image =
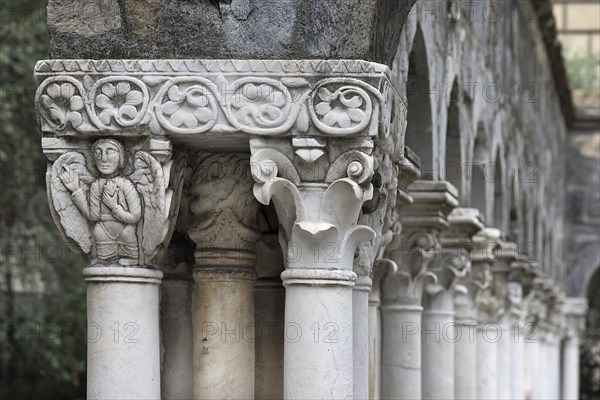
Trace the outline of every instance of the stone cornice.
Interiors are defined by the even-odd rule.
[[[405,123],[406,101],[390,80],[388,66],[357,60],[44,60],[37,63],[35,73],[39,86],[36,97],[40,125],[43,133],[59,136],[94,136],[106,134],[120,136],[167,136],[201,140],[198,136],[207,133],[224,135],[218,142],[224,148],[239,148],[240,144],[233,139],[243,134],[266,136],[329,136],[333,137],[366,136],[376,138],[403,135],[403,125],[395,128],[394,124]],[[402,137],[397,137],[394,142],[403,143]],[[400,154],[401,144],[395,151]]]

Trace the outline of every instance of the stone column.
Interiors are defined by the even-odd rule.
[[[255,318],[257,330],[255,348],[256,355],[255,370],[255,399],[279,399],[283,398],[284,330],[285,293],[280,277],[283,268],[283,258],[277,236],[273,234],[265,234],[257,244],[257,258],[256,262],[257,278],[255,286]]]
[[[509,334],[510,340],[510,362],[509,369],[511,386],[510,387],[510,399],[523,400],[525,397],[525,378],[526,374],[525,351],[525,342],[527,332],[524,325],[523,294],[523,285],[524,277],[529,268],[522,255],[517,255],[517,260],[511,264],[511,271],[508,277],[507,290],[506,309],[505,313],[509,322],[510,330]]]
[[[377,259],[374,265],[373,272],[373,282],[371,290],[369,294],[369,317],[368,321],[369,333],[369,361],[368,365],[369,379],[369,399],[377,399],[381,398],[380,391],[380,386],[382,346],[382,320],[380,307],[381,305],[381,286],[382,280],[386,275],[394,273],[397,269],[397,265],[392,261],[388,259]]]
[[[567,400],[575,400],[579,399],[579,379],[580,381],[579,366],[580,362],[579,357],[579,340],[585,328],[585,318],[588,306],[586,298],[579,298],[571,297],[566,299],[562,310],[566,317],[566,330],[562,348],[561,398]]]
[[[565,319],[562,310],[565,298],[556,284],[552,282],[549,296],[549,311],[547,319],[548,325],[548,369],[548,386],[547,399],[555,399],[561,397],[561,348],[562,336],[565,329]]]
[[[523,297],[521,309],[522,309],[522,315],[520,321],[522,332],[521,338],[523,343],[523,356],[522,363],[524,367],[523,390],[523,399],[531,399],[532,397],[537,374],[537,354],[540,338],[537,332],[537,316],[539,299],[536,287],[536,282],[540,273],[536,263],[528,260],[521,279],[522,283]]]
[[[447,260],[451,262],[461,261],[465,256],[470,268],[464,270],[465,274],[459,277],[456,284],[454,294],[454,324],[456,331],[456,338],[451,341],[454,347],[454,391],[453,398],[462,399],[476,399],[476,360],[475,333],[477,317],[475,310],[475,298],[480,289],[473,280],[473,275],[470,262],[470,255],[473,245],[471,237],[483,228],[482,215],[477,209],[469,208],[455,208],[448,217],[450,225],[448,229],[442,232],[441,241],[443,248],[443,254],[442,261]]]
[[[378,357],[376,347],[380,341],[378,328],[380,324],[378,307],[373,309],[374,300],[379,303],[380,282],[383,274],[390,266],[390,261],[383,258],[388,245],[397,246],[400,240],[400,232],[401,228],[395,211],[398,189],[398,178],[399,168],[398,164],[394,165],[389,156],[378,156],[375,161],[379,167],[374,183],[374,192],[373,199],[365,203],[362,208],[362,214],[359,218],[359,224],[373,227],[376,235],[373,240],[359,244],[354,260],[354,270],[357,275],[357,281],[353,293],[353,335],[354,399],[368,399],[371,391],[377,390],[372,375],[379,372],[379,366],[375,364],[374,358]],[[374,265],[378,265],[378,271],[374,270]]]
[[[500,237],[500,231],[493,228],[483,228],[474,238],[475,245],[472,256],[473,268],[477,268],[483,276],[480,280],[485,287],[480,293],[476,301],[478,319],[477,336],[477,399],[498,399],[498,380],[497,376],[498,358],[498,348],[497,343],[501,336],[501,331],[497,323],[497,318],[501,305],[500,300],[496,297],[491,266],[495,260],[495,255]]]
[[[284,362],[284,398],[352,398],[355,390],[368,397],[368,327],[353,325],[353,311],[361,315],[364,322],[368,321],[368,291],[352,293],[358,277],[354,270],[354,255],[360,243],[374,239],[383,224],[381,220],[368,227],[358,221],[363,204],[376,198],[378,186],[386,183],[382,176],[385,169],[383,162],[387,156],[393,165],[400,157],[401,143],[397,143],[404,120],[390,120],[392,111],[404,116],[405,103],[395,95],[387,77],[387,70],[375,68],[368,76],[357,74],[349,78],[324,79],[318,74],[292,81],[296,88],[310,87],[303,95],[309,98],[308,104],[291,105],[298,116],[298,124],[287,128],[298,133],[298,137],[275,136],[258,130],[250,142],[255,197],[263,204],[273,202],[280,224],[280,234],[286,268],[281,277],[286,290]],[[354,350],[353,329],[360,329],[360,357]],[[358,285],[368,286],[368,280],[361,278]],[[354,384],[354,375],[361,376],[361,383]],[[355,355],[362,364],[354,368]],[[379,88],[387,88],[382,96]]]
[[[502,399],[511,399],[511,355],[513,340],[513,334],[511,330],[511,320],[510,309],[511,303],[509,299],[508,286],[509,276],[512,271],[511,263],[517,258],[517,244],[503,241],[499,241],[499,246],[495,253],[495,260],[492,265],[493,283],[493,293],[497,301],[496,322],[496,326],[499,330],[499,336],[496,343],[497,347],[497,391],[497,398]],[[515,302],[517,293],[512,293]]]
[[[194,159],[194,173],[191,182],[190,220],[188,234],[196,244],[193,276],[196,283],[194,298],[194,399],[205,399],[230,398],[235,399],[250,398],[254,396],[255,337],[254,286],[256,275],[254,267],[256,243],[261,236],[257,229],[260,205],[252,196],[253,183],[250,172],[249,155],[237,153],[215,153],[199,152]]]
[[[194,284],[189,264],[181,263],[172,270],[168,271],[163,270],[165,277],[162,282],[160,296],[160,325],[162,348],[161,388],[161,398],[166,400],[173,399],[191,399],[193,383],[193,356],[192,305],[193,292]]]
[[[65,240],[89,259],[89,266],[82,271],[87,288],[88,345],[87,380],[87,398],[92,399],[159,399],[161,395],[160,380],[159,287],[163,274],[158,268],[164,249],[168,245],[177,215],[182,184],[181,165],[184,159],[171,160],[172,145],[168,141],[143,138],[123,141],[121,137],[106,136],[95,141],[85,138],[46,137],[41,144],[50,161],[47,174],[48,194],[53,216]],[[38,91],[38,99],[50,99],[50,93],[75,102],[74,83],[65,77],[43,83]],[[44,131],[57,136],[60,130],[43,125]],[[76,126],[80,117],[72,116]],[[38,108],[43,118],[44,108]],[[61,86],[54,82],[62,80]]]
[[[427,269],[439,254],[440,247],[438,237],[440,231],[448,227],[447,216],[458,203],[456,189],[446,182],[416,181],[408,186],[409,194],[414,199],[414,203],[403,207],[400,211],[403,234],[401,249],[391,251],[388,257],[396,262],[398,270],[384,278],[382,286],[383,298],[382,303],[383,341],[384,351],[382,355],[381,388],[381,398],[409,399],[422,397],[421,370],[421,317],[423,309],[421,303],[424,286],[428,283],[435,283],[438,277]]]

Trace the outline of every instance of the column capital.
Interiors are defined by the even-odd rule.
[[[439,258],[441,250],[439,239],[439,232],[448,227],[447,215],[458,205],[457,196],[457,190],[448,182],[416,181],[408,186],[409,193],[413,199],[413,203],[400,208],[400,219],[402,226],[402,232],[401,246],[390,253],[389,257],[397,262],[398,271],[388,276],[383,283],[384,301],[412,304],[420,304],[424,288],[428,284],[437,283],[437,276],[427,269]]]
[[[565,333],[567,337],[580,336],[582,335],[585,329],[586,316],[588,308],[588,299],[583,297],[567,297],[562,304],[562,312],[566,318],[566,329]]]
[[[182,194],[186,159],[182,153],[174,155],[170,141],[144,137],[126,141],[113,135],[101,138],[91,138],[47,137],[42,139],[42,148],[50,162],[47,172],[47,188],[52,217],[65,240],[73,248],[86,256],[92,266],[111,265],[157,267],[167,248],[178,218],[180,198]]]

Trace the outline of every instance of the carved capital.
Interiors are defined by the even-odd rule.
[[[587,298],[567,297],[562,305],[562,312],[566,318],[566,328],[565,333],[567,337],[579,336],[583,335],[585,328],[586,316],[588,308],[588,302]]]
[[[47,138],[42,141],[43,148],[50,161],[47,172],[47,187],[51,213],[65,240],[76,250],[87,256],[92,266],[106,266],[110,265],[156,267],[167,247],[178,218],[179,204],[183,188],[183,179],[186,161],[185,157],[178,156],[173,159],[170,141],[143,138],[127,141],[106,137],[98,140],[59,138]]]
[[[250,268],[254,265],[256,254],[256,243],[261,236],[258,226],[258,217],[260,205],[252,195],[253,182],[250,170],[250,155],[239,153],[220,153],[198,152],[193,159],[194,173],[191,180],[190,217],[188,232],[191,239],[196,243],[195,257],[196,267],[207,267],[222,266]]]

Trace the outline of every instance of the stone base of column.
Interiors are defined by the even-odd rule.
[[[88,345],[87,386],[87,399],[161,399],[160,381],[159,286],[163,275],[160,271],[138,267],[103,266],[84,268],[83,273],[87,286]]]

